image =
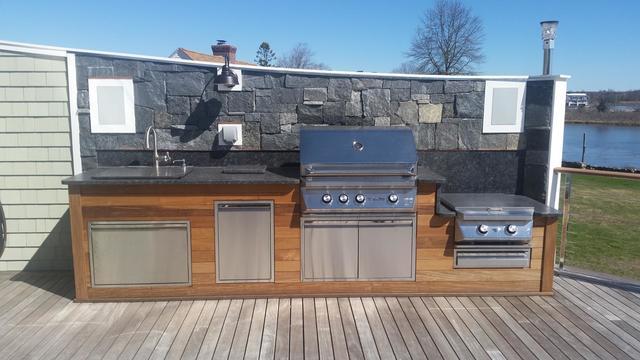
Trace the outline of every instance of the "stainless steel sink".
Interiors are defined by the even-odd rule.
[[[182,166],[162,166],[157,169],[153,167],[139,166],[141,167],[133,166],[128,167],[119,167],[107,168],[92,176],[93,179],[179,179],[185,176],[192,171],[192,167],[183,168]]]

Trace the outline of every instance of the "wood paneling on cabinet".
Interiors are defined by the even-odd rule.
[[[301,282],[300,265],[300,222],[299,187],[291,185],[192,185],[70,186],[70,200],[76,294],[78,300],[235,297],[240,296],[296,296],[382,294],[516,294],[551,292],[549,273],[553,274],[553,229],[555,222],[547,223],[546,219],[537,219],[535,223],[531,269],[453,269],[453,249],[454,219],[435,215],[436,188],[433,184],[419,183],[417,204],[416,281],[373,281]],[[192,285],[113,288],[91,288],[90,283],[87,227],[89,222],[106,220],[189,220],[191,225],[192,257]],[[275,283],[216,284],[215,279],[215,239],[214,202],[223,200],[272,200],[275,207]]]

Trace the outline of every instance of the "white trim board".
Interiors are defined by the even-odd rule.
[[[495,75],[438,75],[416,74],[404,74],[377,72],[343,71],[300,69],[255,66],[249,65],[231,64],[232,68],[245,70],[291,74],[322,75],[336,76],[378,78],[428,80],[524,80],[533,79],[529,76]],[[50,50],[75,53],[78,54],[88,54],[129,59],[150,61],[199,66],[206,67],[219,67],[223,65],[222,63],[217,63],[153,56],[102,51],[41,45],[0,40],[0,47],[4,44],[16,48]],[[549,77],[536,76],[533,80],[549,80]],[[565,75],[554,75],[551,79],[555,77],[569,77]]]
[[[553,106],[550,136],[547,181],[547,206],[558,209],[559,205],[561,178],[561,174],[556,173],[554,169],[562,165],[565,108],[566,104],[567,79],[557,79],[554,83]]]
[[[67,65],[68,99],[70,127],[71,145],[72,156],[73,174],[76,175],[82,173],[81,153],[80,144],[80,131],[77,101],[77,90],[76,67],[75,54],[67,54]]]

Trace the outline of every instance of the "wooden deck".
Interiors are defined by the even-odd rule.
[[[555,278],[556,295],[552,297],[464,297],[312,298],[102,303],[74,303],[71,273],[0,273],[0,359],[165,359],[257,358],[358,359],[422,358],[503,359],[640,359],[640,295],[611,288],[563,278]]]

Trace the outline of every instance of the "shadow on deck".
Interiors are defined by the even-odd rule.
[[[640,294],[562,277],[555,277],[555,296],[486,297],[287,298],[281,299],[212,300],[104,303],[73,303],[73,280],[70,273],[0,273],[0,359],[42,358],[46,359],[89,358],[119,359],[178,358],[192,359],[229,358],[300,358],[375,359],[380,358],[547,359],[607,358],[640,359]]]

